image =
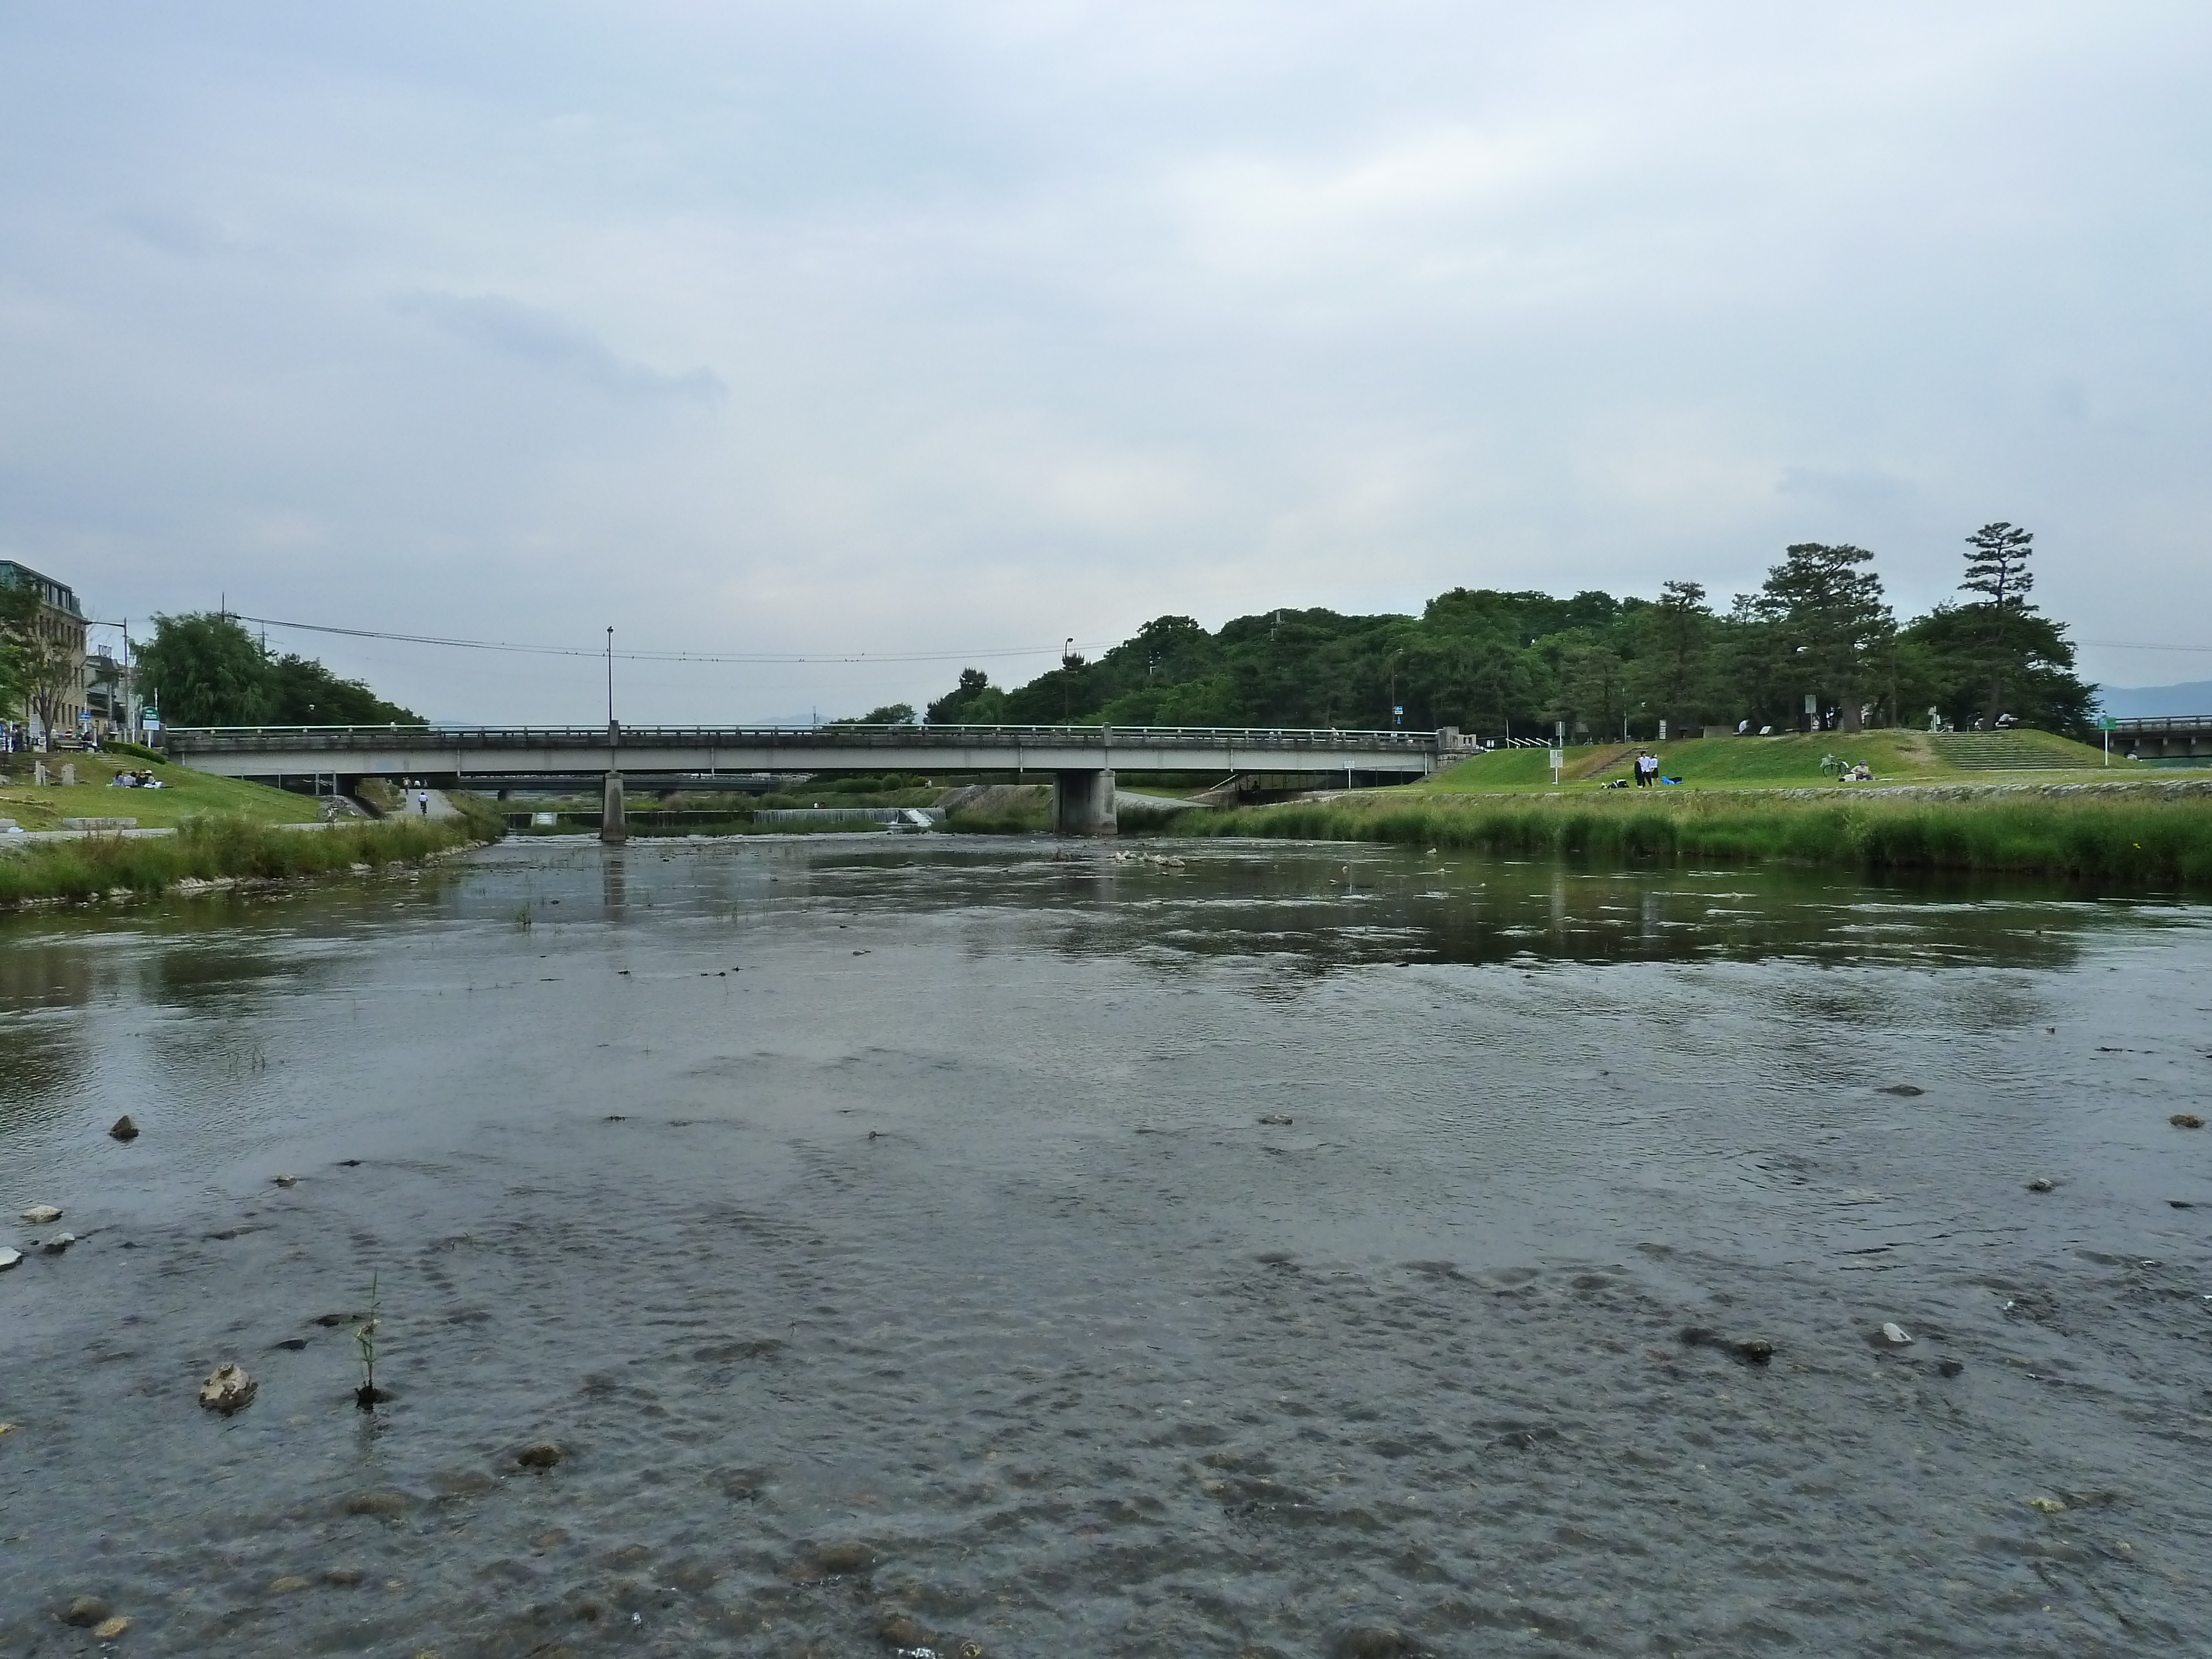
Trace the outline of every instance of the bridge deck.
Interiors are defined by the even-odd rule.
[[[1107,769],[1225,774],[1257,769],[1297,773],[1422,775],[1463,745],[1455,732],[1261,728],[992,726],[826,726],[823,727],[636,727],[633,728],[402,726],[173,728],[163,735],[168,753],[195,769],[247,777],[307,774],[479,776],[573,775],[605,770],[661,773],[876,770],[1059,772]]]

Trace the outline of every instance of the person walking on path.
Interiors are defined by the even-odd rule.
[[[427,789],[417,789],[416,798],[419,815],[427,817],[428,812],[428,797]]]

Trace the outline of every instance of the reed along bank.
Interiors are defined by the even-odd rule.
[[[148,836],[91,835],[75,840],[44,842],[0,849],[0,909],[35,902],[88,900],[123,891],[134,896],[153,896],[191,883],[277,880],[421,861],[486,838],[483,823],[473,817],[363,821],[318,829],[264,823],[242,817],[210,816],[187,819],[172,836]]]
[[[1595,792],[1571,797],[1460,797],[1377,793],[1183,815],[1174,828],[1184,835],[1354,841],[1592,859],[1687,859],[1747,861],[1780,860],[1875,872],[1917,870],[2000,872],[2107,882],[2132,887],[2212,889],[2212,793],[2191,789],[2091,793],[2028,789],[1938,799],[1904,794],[1783,796],[1751,793]]]

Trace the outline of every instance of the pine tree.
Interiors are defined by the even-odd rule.
[[[1982,665],[1990,681],[1984,721],[1992,728],[2002,711],[2007,684],[2019,672],[2016,619],[2037,609],[2026,599],[2034,582],[2027,563],[2033,551],[2033,532],[2007,522],[1992,522],[1968,537],[1967,574],[1960,588],[1985,595],[1985,601],[1967,606],[1969,612],[1978,612],[1984,660]]]

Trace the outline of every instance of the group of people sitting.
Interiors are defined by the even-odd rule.
[[[149,769],[141,768],[134,771],[126,769],[118,773],[111,781],[111,787],[155,788],[161,788],[166,787],[161,781],[155,778]]]

